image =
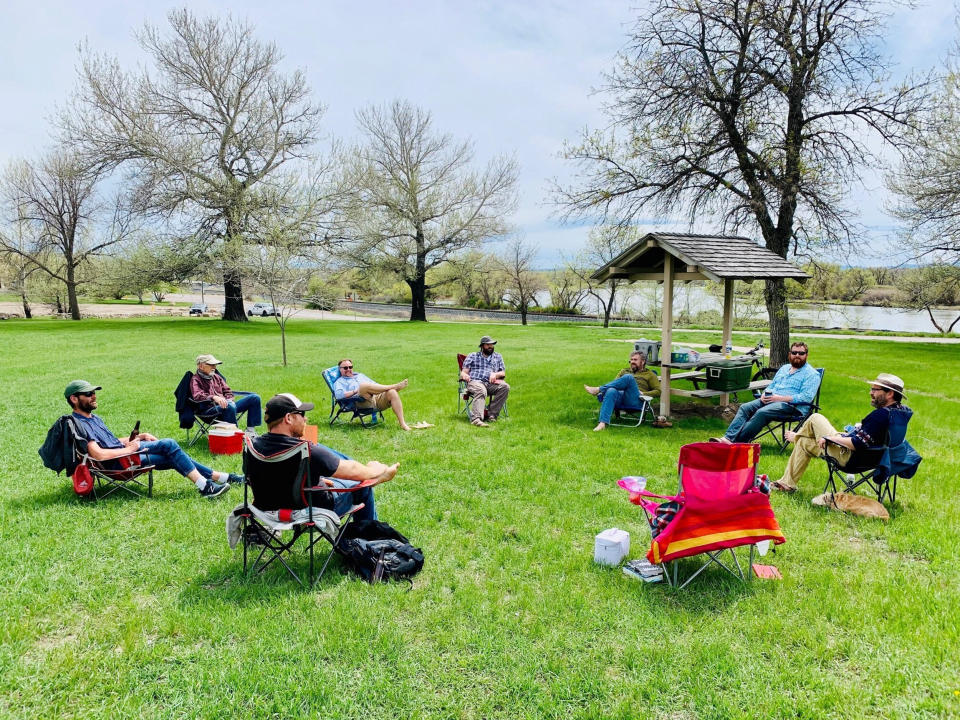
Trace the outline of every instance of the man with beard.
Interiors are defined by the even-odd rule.
[[[646,356],[643,352],[635,351],[629,356],[629,366],[621,370],[615,380],[598,387],[585,385],[584,389],[590,394],[596,396],[601,402],[599,421],[593,431],[603,431],[609,423],[614,410],[622,407],[637,408],[641,406],[641,395],[652,398],[659,397],[661,392],[659,379],[655,373],[645,367]]]
[[[230,483],[243,483],[243,476],[213,470],[192,460],[173,439],[159,439],[148,433],[140,433],[129,439],[118,439],[106,426],[101,418],[92,413],[98,406],[96,392],[103,389],[84,380],[75,380],[67,385],[64,395],[73,412],[71,417],[87,442],[86,452],[96,461],[109,463],[119,457],[134,452],[139,453],[139,465],[154,465],[156,470],[173,469],[194,483],[201,495],[208,498],[215,498],[230,489]]]
[[[760,398],[741,405],[734,419],[729,426],[724,436],[717,438],[709,438],[711,442],[733,443],[738,442],[744,443],[753,440],[770,421],[800,419],[801,413],[797,406],[811,403],[815,397],[820,381],[820,374],[807,362],[808,354],[808,346],[802,342],[791,343],[788,364],[781,366],[772,381],[763,392]]]
[[[466,392],[471,399],[469,418],[472,425],[485,428],[489,424],[484,421],[485,402],[489,394],[491,399],[486,418],[493,423],[497,420],[509,394],[510,386],[504,382],[505,368],[502,356],[493,349],[497,341],[486,335],[480,339],[479,350],[468,355],[463,364],[459,377],[467,383]]]
[[[810,416],[796,432],[785,432],[785,438],[795,444],[782,478],[772,484],[774,489],[789,493],[796,492],[798,479],[802,476],[811,458],[820,456],[824,451],[838,460],[841,467],[845,467],[858,451],[883,446],[887,440],[891,411],[907,409],[902,405],[904,384],[900,377],[892,374],[880,373],[874,381],[870,381],[870,402],[874,410],[849,432],[839,433],[825,417],[817,413]]]
[[[321,478],[326,478],[328,487],[348,488],[365,481],[372,481],[376,484],[390,480],[396,475],[400,463],[389,466],[374,460],[363,464],[323,445],[310,442],[310,487],[321,485]],[[305,413],[315,408],[313,403],[303,402],[289,392],[273,396],[265,405],[265,414],[268,432],[255,438],[252,443],[257,452],[267,456],[274,455],[302,442],[305,425]],[[341,516],[355,505],[365,505],[353,516],[358,520],[377,520],[372,486],[368,485],[358,492],[311,492],[310,497],[313,506],[332,510]],[[254,494],[254,505],[261,510],[290,509],[291,501],[289,478],[263,477],[250,476],[250,487]]]

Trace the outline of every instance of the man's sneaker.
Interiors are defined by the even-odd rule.
[[[245,476],[231,473],[228,478],[228,485],[240,485],[245,484]]]
[[[227,483],[222,484],[211,480],[207,480],[206,485],[199,491],[202,496],[208,498],[215,498],[229,490],[231,484]]]

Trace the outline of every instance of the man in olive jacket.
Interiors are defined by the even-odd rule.
[[[651,398],[659,397],[661,392],[659,377],[645,366],[646,358],[644,352],[636,351],[629,356],[629,366],[620,371],[615,380],[598,387],[584,385],[585,391],[597,397],[601,402],[599,421],[593,431],[601,431],[606,428],[615,409],[624,408],[638,408],[642,406],[641,395]]]

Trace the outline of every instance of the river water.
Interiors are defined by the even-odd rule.
[[[799,326],[830,329],[834,328],[856,330],[888,330],[902,333],[938,332],[925,311],[920,311],[871,306],[855,306],[832,304],[806,304],[792,303],[789,310],[791,326]],[[698,312],[710,310],[722,312],[722,300],[711,294],[700,283],[690,283],[676,287],[674,298],[674,315],[684,312],[689,316],[695,316]],[[617,309],[628,316],[638,315],[652,317],[654,308],[659,308],[662,302],[661,286],[653,287],[634,286],[622,299],[622,306]],[[767,311],[761,300],[753,299],[735,298],[735,318],[767,319]],[[941,326],[946,328],[960,313],[960,308],[934,310],[934,315]],[[594,313],[598,311],[596,298],[588,298],[583,304],[584,312]],[[549,304],[549,294],[540,301]]]

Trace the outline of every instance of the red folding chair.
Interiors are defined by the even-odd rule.
[[[631,501],[643,507],[653,536],[647,558],[651,563],[660,564],[669,583],[678,587],[679,577],[678,559],[701,555],[705,556],[703,565],[689,576],[679,587],[683,588],[711,564],[716,564],[742,580],[747,580],[733,548],[750,545],[750,558],[747,572],[751,573],[755,545],[765,539],[779,545],[785,541],[769,502],[769,496],[757,484],[756,469],[760,454],[760,444],[694,443],[682,446],[678,462],[679,488],[676,496],[657,495],[644,490],[631,492]],[[728,565],[721,559],[727,550],[733,562]],[[673,577],[669,576],[669,563],[673,563]]]

